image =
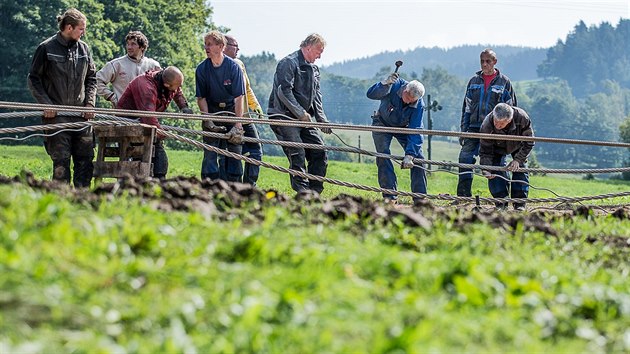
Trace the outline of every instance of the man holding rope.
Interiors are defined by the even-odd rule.
[[[57,17],[59,32],[40,44],[34,54],[27,82],[30,91],[39,104],[95,107],[97,85],[96,80],[96,70],[88,45],[80,39],[86,31],[87,17],[77,9],[71,8],[62,15]],[[91,128],[73,132],[61,131],[55,135],[46,137],[44,141],[45,148],[53,162],[53,180],[71,183],[71,158],[74,165],[72,180],[75,187],[90,187],[93,174],[94,145]],[[71,117],[60,115],[53,109],[44,110],[43,117],[44,124],[53,124],[85,121],[94,118],[94,113],[84,113],[82,117]]]
[[[508,182],[508,175],[506,171],[491,172],[485,170],[481,171],[488,180],[489,189],[494,198],[506,198],[511,190],[511,198],[527,198],[529,189],[528,172],[516,172],[520,168],[524,168],[535,142],[527,141],[480,139],[480,164],[487,166],[506,166],[506,155],[511,155],[513,160],[508,163],[506,169],[512,172],[512,182]],[[480,133],[488,134],[518,136],[525,136],[530,137],[534,135],[529,116],[523,109],[511,106],[505,103],[498,103],[493,110],[483,121],[480,129]],[[514,203],[514,209],[520,211],[525,210],[525,203]],[[497,209],[507,209],[507,203],[496,203]]]
[[[197,66],[195,74],[197,103],[201,112],[208,114],[219,114],[234,117],[243,117],[245,88],[243,72],[236,62],[224,54],[224,49],[227,43],[225,36],[218,31],[214,30],[204,36],[204,46],[207,58]],[[203,136],[203,142],[209,145],[230,151],[236,154],[242,154],[243,127],[241,123],[218,123],[216,126],[212,120],[206,120],[201,124],[204,131],[219,133],[227,132],[227,140],[225,139]],[[225,175],[221,174],[218,162],[218,154],[213,151],[205,150],[201,170],[201,178],[217,179],[221,178],[233,182],[242,182],[243,168],[241,161],[230,157],[225,156]]]
[[[318,34],[310,34],[300,45],[300,49],[283,58],[277,65],[271,94],[269,100],[268,114],[270,119],[287,119],[311,123],[311,116],[318,122],[324,123],[328,121],[323,110],[322,95],[320,89],[320,70],[314,63],[321,55],[326,44],[324,38]],[[306,164],[308,163],[308,173],[324,177],[327,171],[327,155],[326,150],[284,146],[283,150],[289,161],[289,168],[301,172],[307,172]],[[279,140],[301,143],[324,145],[324,141],[315,128],[307,126],[300,127],[272,125],[272,129]],[[322,182],[291,175],[290,179],[292,188],[297,192],[312,191],[320,194],[324,188]],[[322,133],[332,134],[331,128],[321,128]]]
[[[179,108],[185,113],[184,109],[188,108],[188,104],[181,91],[181,86],[184,80],[184,75],[176,66],[170,66],[162,70],[149,71],[142,75],[135,78],[127,87],[118,101],[117,108],[121,109],[145,111],[150,112],[164,112],[174,99]],[[163,142],[164,136],[158,133],[154,142],[153,177],[162,179],[165,178],[168,171],[168,157],[164,149]],[[154,125],[161,130],[161,125],[156,117],[141,117],[140,122],[145,124]]]

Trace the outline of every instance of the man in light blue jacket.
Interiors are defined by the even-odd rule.
[[[380,100],[380,106],[373,118],[372,126],[420,129],[424,128],[422,120],[424,105],[422,99],[425,91],[424,87],[419,81],[415,80],[408,82],[398,77],[398,73],[393,73],[386,79],[371,86],[367,92],[367,97],[374,100]],[[373,132],[372,134],[377,152],[391,155],[390,147],[392,139],[396,138],[406,153],[401,165],[401,169],[411,169],[411,192],[426,194],[426,175],[423,168],[413,163],[414,158],[423,159],[422,148],[423,137],[419,134],[402,134],[383,132]],[[397,180],[391,160],[386,158],[377,158],[376,162],[378,170],[378,181],[381,188],[397,190]],[[386,202],[397,203],[397,196],[383,193]],[[414,201],[419,199],[414,197]]]

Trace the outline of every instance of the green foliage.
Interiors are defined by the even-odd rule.
[[[231,211],[235,217],[204,217],[196,213],[162,212],[124,196],[105,200],[94,208],[23,187],[1,185],[0,196],[0,347],[7,352],[392,352],[624,352],[630,350],[626,338],[630,325],[627,247],[615,247],[605,239],[626,239],[630,221],[610,218],[579,217],[548,221],[558,233],[555,237],[523,227],[521,223],[497,228],[483,222],[460,224],[454,214],[451,220],[437,220],[429,230],[409,227],[401,223],[375,224],[355,220],[323,221],[317,209],[306,210],[298,217],[282,207],[268,206],[261,212],[261,219],[248,223],[254,205]]]
[[[598,26],[587,27],[582,20],[567,37],[565,41],[560,41],[548,51],[547,57],[538,68],[539,76],[544,77],[554,76],[568,81],[576,96],[581,97],[598,92],[603,82],[607,80],[613,80],[619,83],[623,88],[630,88],[630,74],[628,70],[630,63],[629,45],[620,45],[627,42],[630,34],[630,19],[621,19],[615,28],[605,21]]]

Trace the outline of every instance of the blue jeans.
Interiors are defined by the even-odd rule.
[[[263,152],[261,144],[256,142],[244,142],[242,148],[242,154],[258,161],[262,161]],[[255,186],[259,176],[260,166],[253,164],[245,163],[245,165],[242,182],[251,184],[251,185]],[[245,137],[259,139],[259,135],[256,126],[253,124],[244,124],[243,127]],[[219,155],[219,161],[220,179],[227,180],[227,174],[225,160],[225,155]]]
[[[378,173],[378,180],[380,188],[397,190],[397,179],[391,159],[377,157],[376,161]],[[377,152],[387,154],[391,154],[390,147],[392,139],[395,138],[404,149],[407,145],[407,135],[403,134],[396,134],[380,132],[372,132],[375,147]],[[426,176],[424,168],[414,167],[410,170],[411,178],[411,191],[415,193],[427,194],[426,181]],[[383,193],[383,197],[387,199],[397,199],[397,195],[387,194]],[[424,158],[420,148],[419,154],[413,158],[425,159]],[[414,197],[414,200],[419,199]]]
[[[241,161],[230,157],[225,157],[225,175],[222,175],[219,168],[218,157],[219,154],[213,151],[205,150],[201,169],[201,178],[220,179],[233,182],[242,182],[243,170]],[[225,150],[238,154],[242,154],[242,149],[243,145],[239,144],[232,144],[223,139],[203,136],[203,143]],[[225,124],[228,132],[233,126],[233,124]],[[220,126],[224,124],[216,124]]]
[[[488,186],[491,193],[494,198],[505,198],[509,195],[513,198],[527,198],[529,189],[529,180],[527,172],[513,172],[511,180],[515,181],[510,183],[503,179],[498,177],[488,180]],[[506,155],[494,154],[492,161],[492,166],[506,166]],[[491,171],[491,173],[510,179],[507,171]],[[521,164],[520,168],[526,168],[526,164]],[[517,203],[521,205],[525,203]],[[525,183],[516,182],[521,181]]]
[[[325,177],[327,170],[327,154],[326,150],[314,149],[308,149],[293,147],[287,147],[283,146],[283,150],[289,161],[289,168],[296,171],[307,172],[314,175]],[[324,145],[323,140],[315,128],[307,128],[271,125],[278,140],[312,144]],[[318,193],[322,192],[324,188],[322,182],[308,179],[296,176],[290,175],[291,186],[297,192],[312,190]],[[308,167],[305,166],[308,162]]]
[[[480,142],[479,139],[465,138],[464,143],[459,154],[458,162],[464,164],[476,164],[475,156],[479,155]],[[473,195],[471,190],[473,178],[473,172],[471,169],[459,168],[459,173],[457,189],[457,195],[469,197]],[[469,130],[469,132],[480,132],[477,130]]]

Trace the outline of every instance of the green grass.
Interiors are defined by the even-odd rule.
[[[502,228],[480,222],[457,226],[457,217],[435,220],[430,229],[408,227],[394,219],[387,224],[354,218],[334,222],[321,217],[319,209],[303,205],[301,215],[267,204],[260,220],[252,220],[248,212],[257,206],[244,206],[228,219],[204,217],[197,213],[161,212],[133,198],[104,199],[96,208],[23,187],[0,185],[0,347],[3,352],[143,352],[266,352],[270,353],[373,352],[627,352],[630,296],[628,248],[613,247],[603,242],[585,242],[591,236],[627,237],[630,221],[607,218],[560,219],[551,224],[559,231],[555,237],[523,228],[523,224]]]
[[[555,175],[551,176],[530,176],[530,198],[553,198],[556,194],[567,197],[575,197],[624,192],[630,190],[630,182],[617,180],[591,180],[569,179],[564,175]],[[30,146],[12,146],[0,145],[0,174],[8,176],[18,175],[23,170],[31,171],[40,179],[51,178],[52,163],[42,147]],[[354,163],[335,161],[329,161],[327,177],[353,183],[378,187],[376,167],[374,163]],[[202,152],[180,151],[168,150],[169,170],[168,177],[179,176],[199,176],[202,157]],[[456,195],[457,175],[435,170],[428,177],[428,193],[432,195],[443,194]],[[274,189],[286,194],[293,195],[287,175],[270,169],[262,168],[258,186],[263,189]],[[322,197],[331,198],[341,193],[360,196],[374,200],[381,199],[380,194],[330,184],[326,184]],[[476,176],[473,185],[473,195],[478,195],[491,198],[485,178]],[[399,190],[410,191],[409,172],[397,169]],[[594,204],[630,204],[630,197],[588,202]],[[288,162],[285,157],[265,156],[264,161],[287,168]],[[437,141],[437,147],[449,147],[435,150],[440,154],[452,153],[451,144]],[[401,198],[402,202],[411,203],[410,197]],[[435,201],[440,205],[446,202]],[[552,192],[541,189],[536,188],[550,189]]]
[[[620,353],[630,351],[630,274],[628,238],[630,219],[609,216],[551,217],[532,215],[528,222],[509,213],[498,225],[494,215],[477,219],[451,209],[445,216],[419,210],[430,220],[430,227],[408,227],[399,216],[376,219],[357,215],[335,221],[323,215],[321,207],[302,202],[286,207],[272,200],[262,205],[254,202],[207,217],[199,213],[157,210],[152,202],[119,195],[88,204],[20,185],[0,185],[0,353],[111,353],[116,352],[155,353],[195,352],[202,353],[416,353],[487,352]],[[25,165],[40,178],[50,178],[50,162],[42,147],[0,147],[0,174],[17,175]],[[628,188],[628,183],[533,177],[533,182],[566,194],[588,194]],[[329,177],[376,185],[375,165],[330,162]],[[169,150],[172,175],[197,176],[202,154]],[[431,193],[453,192],[456,176],[432,172],[428,183]],[[288,176],[263,169],[260,187],[288,192]],[[325,199],[341,191],[377,199],[375,194],[326,185]],[[476,177],[475,189],[486,194],[485,183]],[[552,231],[528,227],[530,222],[542,223]],[[269,162],[287,166],[285,158],[267,158]],[[408,184],[407,172],[402,174],[401,187]]]

